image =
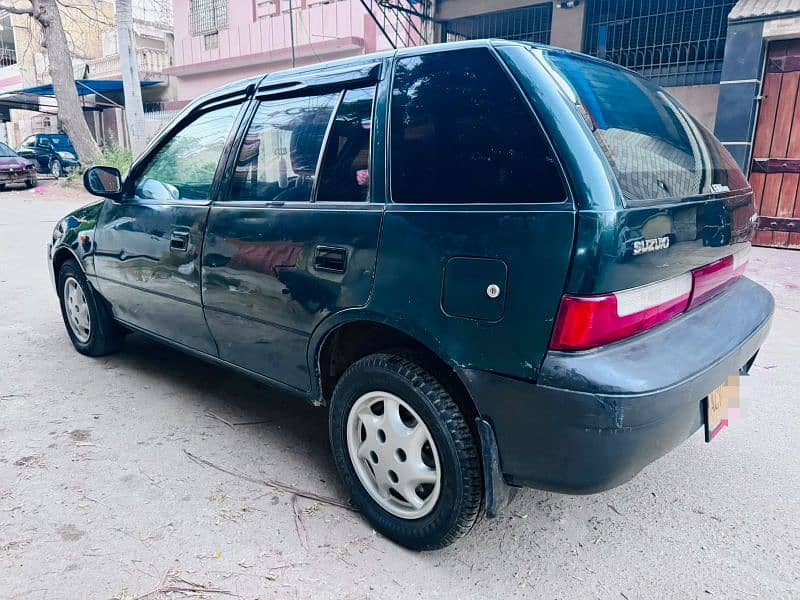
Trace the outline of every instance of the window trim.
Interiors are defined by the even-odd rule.
[[[574,206],[572,190],[561,158],[547,131],[529,99],[522,88],[505,63],[492,45],[471,45],[463,47],[436,49],[430,46],[419,52],[404,52],[395,56],[391,63],[391,80],[388,90],[388,102],[386,136],[386,175],[385,179],[386,193],[386,204],[400,207],[417,209],[421,211],[433,211],[440,210],[444,207],[469,209],[492,212],[502,212],[526,210],[552,210],[556,208],[571,210]],[[557,202],[483,203],[429,202],[421,203],[397,202],[393,199],[392,188],[392,96],[395,86],[396,66],[398,61],[409,58],[469,50],[470,49],[483,49],[489,53],[509,80],[531,115],[535,125],[542,135],[555,160],[564,191],[564,199]]]
[[[316,204],[319,185],[319,177],[324,159],[326,153],[330,135],[337,116],[343,102],[344,97],[347,90],[342,88],[339,92],[338,98],[335,103],[325,130],[315,168],[314,179],[312,189],[309,198],[309,202]]]
[[[308,86],[297,82],[290,82],[293,87],[285,88],[282,81],[278,88],[267,94],[263,93],[254,95],[249,111],[243,118],[228,156],[223,180],[213,204],[220,207],[253,208],[307,209],[323,207],[340,210],[361,207],[377,206],[382,209],[385,204],[373,202],[374,180],[372,173],[374,162],[374,128],[379,90],[378,81],[360,80],[356,82],[362,84],[353,86],[351,80],[343,80],[340,85],[333,84],[325,87]],[[334,93],[337,88],[339,91],[328,121],[316,165],[314,183],[309,200],[292,202],[278,202],[255,199],[244,199],[228,200],[233,184],[233,175],[240,152],[258,110],[263,102],[281,99],[316,97]],[[330,133],[347,90],[370,86],[374,89],[371,111],[372,125],[370,130],[369,153],[369,186],[366,202],[333,201],[317,202],[319,176]],[[369,68],[374,71],[375,64]]]
[[[342,89],[339,101],[328,125],[328,129],[324,137],[317,168],[315,175],[314,187],[312,191],[311,202],[317,203],[318,190],[321,170],[327,150],[329,136],[348,91],[361,89],[361,87],[372,87],[373,92],[370,116],[370,128],[368,144],[368,186],[366,200],[357,202],[347,201],[324,201],[320,205],[360,205],[373,203],[374,180],[373,175],[374,158],[373,160],[375,122],[378,88],[377,82],[359,87],[347,87]]]

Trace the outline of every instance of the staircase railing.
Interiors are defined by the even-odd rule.
[[[430,3],[425,0],[360,0],[385,38],[393,48],[416,46],[428,43],[426,32],[431,19],[429,15]]]

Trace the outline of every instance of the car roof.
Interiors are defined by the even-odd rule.
[[[498,39],[480,39],[424,45],[376,52],[275,71],[234,81],[205,93],[197,98],[192,104],[198,104],[207,102],[219,97],[226,96],[244,91],[250,86],[256,86],[260,84],[288,80],[295,80],[299,82],[329,70],[352,68],[374,64],[396,56],[415,55],[425,53],[447,51],[480,47],[488,47],[500,43],[508,45],[531,46],[520,42]],[[542,45],[545,49],[551,47]]]

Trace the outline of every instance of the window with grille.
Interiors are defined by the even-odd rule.
[[[552,2],[545,3],[518,9],[496,12],[457,19],[444,23],[444,42],[472,39],[491,38],[500,38],[541,43],[549,43],[553,8]]]
[[[191,0],[189,15],[190,29],[192,36],[214,33],[228,27],[228,0]]]
[[[4,67],[17,64],[17,57],[14,34],[13,27],[10,15],[6,14],[0,18],[0,67]]]
[[[727,16],[737,0],[587,0],[585,20],[583,48],[585,53],[607,60],[634,70],[666,86],[708,84],[720,82],[727,27]]]

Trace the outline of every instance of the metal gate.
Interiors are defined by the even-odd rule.
[[[550,39],[553,5],[550,1],[546,3],[517,9],[484,14],[447,21],[443,25],[443,37],[446,42],[472,39],[493,38],[500,38],[548,44]]]
[[[664,86],[677,86],[719,83],[727,31],[727,16],[737,0],[587,0],[586,5],[583,47],[584,52],[632,69]]]
[[[771,43],[769,47],[762,91],[762,99],[755,134],[750,180],[754,193],[755,205],[759,218],[754,244],[769,246],[800,249],[800,203],[798,199],[798,184],[800,180],[800,96],[797,91],[800,80],[800,40],[788,40]]]

